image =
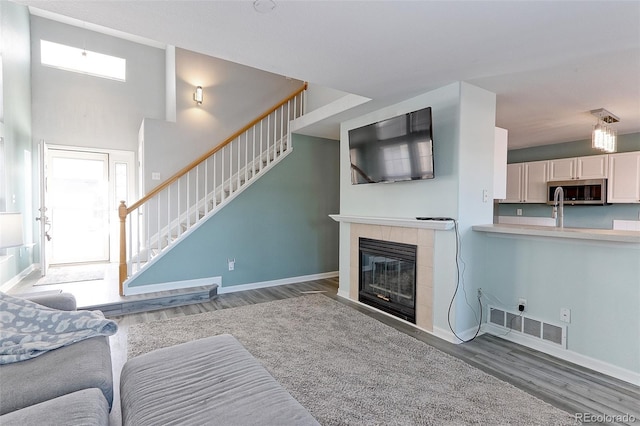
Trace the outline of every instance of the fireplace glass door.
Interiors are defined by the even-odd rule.
[[[360,301],[400,317],[411,322],[415,322],[416,246],[398,243],[360,238]]]

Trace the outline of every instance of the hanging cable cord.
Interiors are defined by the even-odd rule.
[[[457,219],[453,219],[456,239],[456,251],[455,255],[456,273],[456,287],[448,308],[447,317],[449,327],[454,336],[463,343],[469,342],[475,339],[478,335],[481,328],[483,312],[483,309],[480,296],[477,297],[480,311],[480,316],[475,318],[478,320],[478,326],[474,336],[467,340],[465,340],[456,333],[452,326],[450,316],[452,307],[461,284],[461,275],[459,261],[460,263],[460,238]]]

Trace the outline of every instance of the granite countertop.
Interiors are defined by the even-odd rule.
[[[499,234],[516,235],[540,237],[559,238],[585,240],[640,244],[640,231],[635,231],[604,229],[580,228],[559,228],[547,226],[507,224],[487,224],[485,225],[476,225],[471,228],[475,231]]]

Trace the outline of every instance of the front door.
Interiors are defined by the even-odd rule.
[[[109,155],[104,153],[61,150],[50,148],[48,154],[48,176],[47,194],[50,211],[48,215],[50,223],[51,250],[49,258],[51,264],[58,264],[109,261]]]
[[[50,235],[50,221],[48,209],[49,204],[48,193],[48,148],[46,143],[43,139],[39,145],[39,152],[40,192],[40,201],[39,216],[35,219],[40,222],[40,254],[41,273],[44,277],[47,273],[50,261],[51,246]]]

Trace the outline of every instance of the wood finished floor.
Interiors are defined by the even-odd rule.
[[[353,302],[337,297],[337,278],[218,295],[217,299],[208,302],[148,312],[111,317],[119,324],[119,332],[111,338],[112,359],[114,374],[114,405],[110,419],[112,425],[120,425],[119,387],[120,371],[126,360],[128,328],[133,324],[177,317],[300,296],[308,292],[321,292],[398,330],[454,356],[555,406],[570,413],[590,413],[594,415],[631,415],[640,421],[640,387],[618,380],[491,335],[483,335],[471,342],[459,345],[452,344],[386,315]]]

